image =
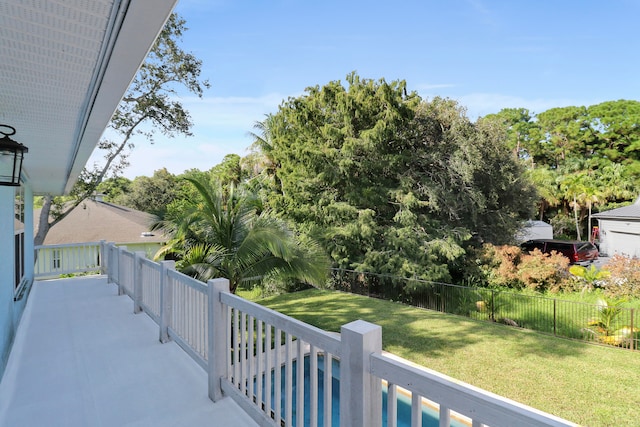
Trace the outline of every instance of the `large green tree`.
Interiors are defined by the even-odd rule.
[[[168,136],[185,135],[190,136],[192,124],[191,117],[176,94],[180,88],[201,97],[204,89],[209,87],[208,81],[200,79],[202,62],[192,54],[183,50],[179,44],[186,27],[186,21],[173,13],[168,20],[110,121],[109,128],[117,138],[111,139],[104,139],[99,142],[98,147],[104,155],[104,162],[84,169],[71,193],[71,198],[56,198],[45,194],[39,222],[38,231],[34,239],[36,245],[42,244],[50,228],[62,219],[85,199],[93,194],[98,186],[108,174],[116,176],[128,165],[127,155],[134,146],[133,138],[137,135],[142,136],[153,143],[153,137],[156,131]]]
[[[131,183],[127,192],[114,199],[115,203],[153,214],[161,218],[165,215],[168,205],[178,197],[180,188],[176,176],[168,172],[166,167],[155,171],[152,177],[140,176],[134,179]]]
[[[451,267],[460,260],[468,243],[485,241],[502,242],[510,240],[521,219],[528,218],[533,192],[520,167],[505,144],[506,133],[502,127],[488,120],[474,124],[465,116],[463,109],[452,100],[436,98],[428,103],[406,88],[406,82],[364,79],[353,73],[347,77],[345,86],[339,80],[307,89],[305,95],[285,101],[276,113],[268,118],[269,163],[277,166],[278,187],[269,194],[268,203],[281,214],[293,220],[302,231],[318,238],[330,254],[335,266],[437,280],[451,280]]]
[[[177,268],[183,272],[204,281],[212,278],[223,277],[229,279],[232,293],[238,288],[264,284],[268,280],[295,280],[322,287],[328,278],[329,264],[328,258],[313,241],[300,239],[287,227],[286,223],[262,208],[262,204],[255,195],[240,188],[231,187],[225,191],[218,185],[208,180],[186,178],[197,189],[198,197],[186,201],[188,208],[177,211],[177,215],[168,218],[159,225],[171,238],[167,246],[160,251],[159,257],[169,254],[178,259]]]
[[[505,109],[498,113],[485,118],[501,123],[507,131],[511,146],[519,149],[520,157],[529,169],[529,175],[535,183],[541,198],[538,204],[540,219],[552,220],[556,217],[573,216],[575,224],[575,237],[582,237],[588,234],[591,227],[591,213],[593,209],[606,209],[635,199],[640,180],[640,101],[619,100],[605,102],[587,107],[563,107],[553,108],[535,115],[523,109]]]

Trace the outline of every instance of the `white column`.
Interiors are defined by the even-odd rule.
[[[108,278],[107,283],[114,283],[118,284],[118,278],[117,280],[118,270],[118,262],[117,255],[118,257],[117,249],[114,242],[112,242],[107,244],[107,274]]]
[[[117,257],[117,277],[118,291],[118,295],[123,295],[126,293],[124,288],[123,281],[123,277],[125,277],[124,271],[125,265],[121,261],[124,257],[123,253],[126,251],[127,247],[125,246],[118,247],[116,252],[117,254],[116,259]]]
[[[340,426],[345,427],[380,427],[382,416],[382,399],[381,380],[371,374],[370,359],[371,354],[380,354],[382,347],[382,327],[360,320],[341,326],[341,341],[342,351],[340,359]]]
[[[170,325],[172,314],[173,301],[172,300],[173,293],[171,287],[171,281],[169,280],[168,273],[169,270],[175,270],[175,261],[171,260],[169,261],[161,261],[160,306],[159,326],[160,332],[159,340],[163,343],[170,341],[168,329]]]
[[[229,293],[229,279],[219,278],[208,281],[208,380],[209,398],[215,402],[223,398],[221,383],[222,378],[226,376],[227,368],[227,357],[229,350],[227,347],[228,340],[227,335],[227,308],[221,301],[220,297],[222,293]]]
[[[136,251],[134,261],[133,282],[133,288],[134,296],[133,300],[134,304],[134,313],[138,313],[142,312],[142,302],[143,296],[142,279],[142,259],[146,258],[146,253],[143,251]]]
[[[107,250],[108,252],[107,244],[106,240],[101,240],[99,246],[99,258],[100,274],[103,275],[108,274],[107,265],[108,262],[107,257]]]

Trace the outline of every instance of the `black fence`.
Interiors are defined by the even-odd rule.
[[[635,350],[640,349],[640,326],[635,315],[635,309],[616,305],[606,306],[576,302],[538,296],[532,296],[486,288],[476,288],[368,273],[334,269],[332,273],[331,285],[333,289],[385,300],[395,301],[426,309],[464,316],[475,319],[495,322],[515,327],[524,328],[554,335],[560,337],[580,340]]]

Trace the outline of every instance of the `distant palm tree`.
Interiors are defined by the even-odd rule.
[[[245,287],[263,284],[266,279],[294,279],[316,286],[323,286],[328,278],[329,260],[316,243],[307,241],[301,242],[282,220],[278,219],[268,211],[261,210],[261,204],[255,195],[234,187],[224,195],[222,191],[204,180],[186,179],[196,187],[200,198],[189,201],[189,209],[178,217],[166,220],[159,226],[172,237],[166,246],[159,251],[157,258],[172,253],[177,259],[177,269],[204,282],[212,278],[223,277],[229,279],[232,293],[240,286]]]
[[[255,140],[250,147],[254,156],[254,163],[255,172],[263,174],[271,181],[276,191],[281,191],[281,183],[278,174],[279,164],[275,159],[273,155],[274,146],[272,136],[272,131],[275,125],[275,120],[273,114],[267,114],[262,122],[255,122],[254,127],[259,133],[249,132],[249,136]]]

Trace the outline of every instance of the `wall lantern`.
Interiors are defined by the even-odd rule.
[[[18,142],[11,139],[10,136],[15,134],[16,130],[12,126],[0,124],[0,134],[3,136],[0,139],[0,185],[5,186],[19,186],[22,164],[24,153],[28,152],[28,148]]]

